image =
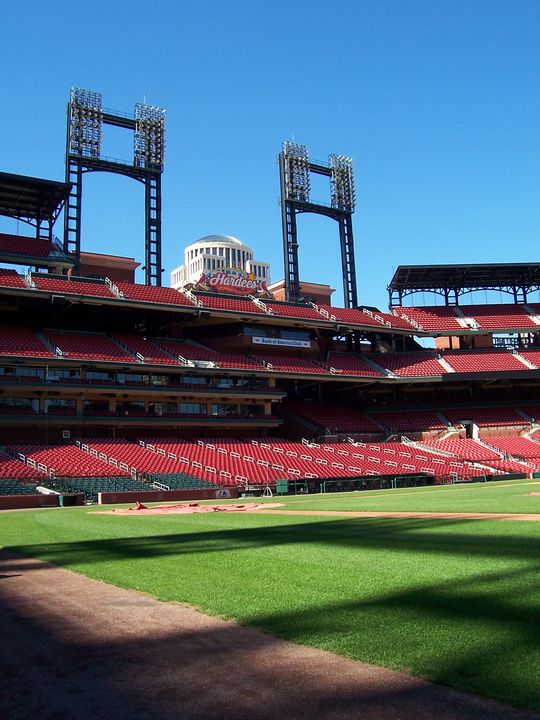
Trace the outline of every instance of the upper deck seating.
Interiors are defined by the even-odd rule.
[[[136,363],[136,358],[118,345],[108,336],[99,334],[71,333],[52,330],[44,330],[44,334],[55,347],[59,348],[63,356],[76,359],[130,363]]]
[[[18,255],[32,257],[47,257],[53,248],[52,243],[48,240],[10,234],[4,233],[0,233],[0,254],[13,255]]]
[[[341,323],[347,325],[359,325],[379,328],[384,327],[389,328],[396,327],[411,330],[411,326],[398,317],[377,310],[350,308],[341,308],[323,304],[317,306],[319,314],[335,323]]]
[[[458,317],[453,307],[449,306],[412,307],[396,306],[392,308],[393,313],[405,321],[409,321],[411,326],[430,332],[448,332],[463,331],[468,326],[459,322]]]
[[[196,294],[199,301],[203,303],[204,307],[213,309],[233,312],[243,314],[265,314],[263,309],[257,305],[249,298],[235,297],[220,295],[208,295]]]
[[[441,412],[454,424],[458,424],[469,419],[481,427],[525,427],[528,423],[515,409],[503,407],[482,407],[484,408],[444,409]]]
[[[13,288],[26,289],[26,285],[24,281],[20,275],[14,270],[10,269],[4,269],[0,268],[0,287],[6,287]]]
[[[522,304],[488,304],[484,305],[463,305],[459,307],[464,316],[473,318],[480,329],[493,330],[502,330],[539,329],[539,325],[533,321]]]
[[[435,354],[428,350],[423,351],[418,351],[398,353],[372,353],[368,354],[369,359],[378,365],[401,377],[424,377],[437,376],[446,373],[446,369],[438,361]]]
[[[193,308],[195,307],[193,303],[181,293],[174,289],[169,287],[158,287],[132,283],[120,282],[115,284],[123,295],[124,299],[143,302],[176,306],[183,306]]]
[[[29,328],[25,326],[13,325],[0,326],[0,355],[6,355],[30,357],[52,357],[54,354],[47,348],[36,334]]]
[[[503,372],[516,371],[526,371],[528,368],[518,357],[508,350],[503,349],[501,350],[477,350],[455,351],[448,351],[443,354],[443,358],[456,372],[465,373]]]
[[[32,273],[32,279],[37,289],[53,293],[70,294],[74,294],[80,296],[95,296],[113,299],[116,297],[111,291],[107,285],[103,283],[85,281],[76,278],[66,279]]]
[[[373,367],[361,357],[350,353],[343,353],[331,352],[326,363],[332,373],[332,368],[340,373],[339,374],[356,376],[379,377],[383,376],[382,372],[377,370]]]
[[[278,316],[300,319],[301,320],[312,320],[320,322],[324,319],[320,315],[312,306],[298,303],[292,304],[275,301],[264,300],[264,303],[268,309],[270,309],[273,315]]]
[[[426,410],[411,410],[404,412],[370,412],[369,416],[386,429],[392,432],[404,432],[411,431],[420,432],[434,430],[444,430],[449,424],[444,422],[436,411]]]

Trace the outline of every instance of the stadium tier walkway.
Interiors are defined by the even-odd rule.
[[[4,681],[0,704],[4,717],[19,720],[30,717],[87,720],[113,717],[117,720],[305,720],[489,720],[539,720],[539,715],[432,684],[425,681],[281,640],[253,628],[238,626],[235,622],[207,616],[175,603],[162,603],[137,592],[122,589],[0,549],[0,633],[0,672]]]

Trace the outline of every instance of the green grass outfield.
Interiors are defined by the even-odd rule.
[[[213,513],[189,515],[127,516],[95,514],[96,507],[0,513],[0,545],[119,586],[138,589],[160,599],[191,604],[208,613],[230,617],[288,639],[509,702],[540,711],[540,522],[450,519],[368,518]],[[285,498],[286,508],[308,510],[405,510],[457,512],[540,512],[540,498],[527,495],[540,487],[522,480],[506,483]]]

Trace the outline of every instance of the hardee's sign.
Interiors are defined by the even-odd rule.
[[[240,295],[246,295],[255,293],[269,295],[265,281],[257,280],[255,276],[238,270],[226,269],[203,274],[196,284],[193,286],[193,290],[206,291],[212,291]]]

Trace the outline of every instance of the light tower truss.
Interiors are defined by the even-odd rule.
[[[352,217],[355,206],[354,172],[351,158],[340,155],[330,154],[328,164],[310,162],[306,146],[284,141],[279,158],[285,282],[286,298],[291,301],[298,301],[300,296],[300,283],[298,257],[298,238],[296,216],[300,213],[311,213],[326,216],[338,221],[341,252],[342,272],[345,307],[357,307],[357,292]],[[330,203],[310,201],[310,173],[330,177]]]
[[[64,250],[75,258],[77,272],[80,262],[83,177],[85,173],[101,171],[123,175],[143,183],[145,189],[145,284],[161,286],[161,209],[162,205],[161,188],[161,177],[164,167],[165,135],[165,113],[161,108],[136,103],[133,116],[102,108],[102,94],[77,88],[72,88],[67,110],[66,165],[66,181],[71,187],[64,215]],[[132,162],[103,157],[101,152],[103,124],[127,129],[134,133],[134,150]]]

